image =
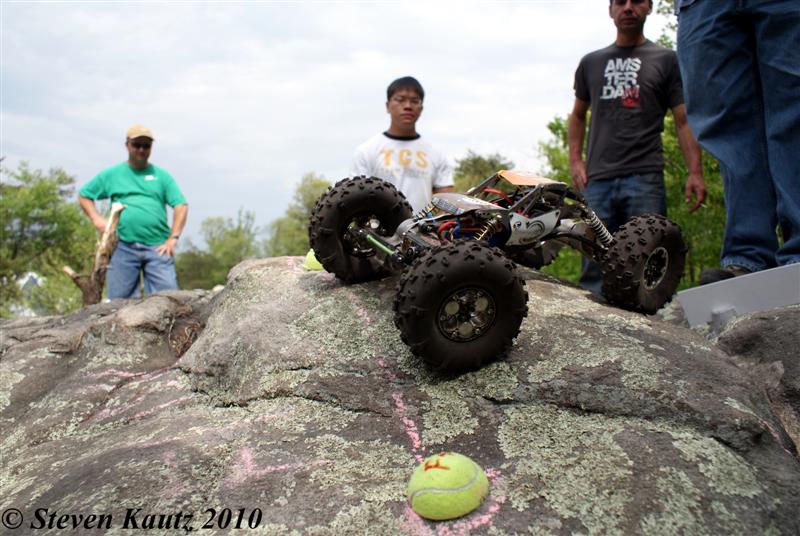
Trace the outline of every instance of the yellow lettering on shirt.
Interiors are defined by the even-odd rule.
[[[417,151],[416,154],[417,159],[416,162],[417,167],[421,168],[425,168],[428,166],[428,162],[426,158],[426,153],[423,151]]]
[[[399,155],[398,159],[399,163],[403,166],[409,166],[412,161],[411,154],[411,150],[407,149],[403,149],[399,151]]]
[[[384,164],[386,167],[390,167],[392,162],[393,150],[391,149],[385,149],[380,152],[383,154]]]

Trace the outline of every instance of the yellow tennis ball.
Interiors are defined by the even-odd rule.
[[[409,481],[407,492],[407,497],[412,509],[422,517],[433,520],[446,520],[464,516],[479,507],[488,493],[488,480],[482,468],[470,458],[460,454],[449,452],[444,452],[425,459],[414,471]]]
[[[307,252],[303,266],[305,269],[313,271],[320,270],[324,269],[322,265],[316,257],[313,249],[311,249]]]

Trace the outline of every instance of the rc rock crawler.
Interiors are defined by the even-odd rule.
[[[651,315],[673,296],[683,271],[687,248],[678,225],[658,214],[634,217],[612,236],[576,190],[561,182],[516,171],[502,170],[465,193],[436,193],[431,204],[415,216],[404,196],[392,184],[377,178],[361,176],[340,181],[318,199],[309,224],[310,243],[323,267],[347,283],[358,283],[401,272],[394,302],[394,321],[404,342],[434,370],[456,372],[474,369],[508,352],[527,312],[527,293],[514,261],[538,269],[552,260],[560,247],[567,244],[603,266],[603,295],[613,305]]]

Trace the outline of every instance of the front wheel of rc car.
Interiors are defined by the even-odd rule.
[[[527,314],[527,294],[524,289],[524,282],[517,273],[515,265],[501,251],[478,242],[458,242],[438,247],[426,252],[405,271],[398,282],[394,308],[394,320],[404,342],[435,371],[455,373],[473,370],[507,352],[519,331],[522,320]]]
[[[609,250],[603,264],[603,282],[602,293],[611,304],[627,309],[652,314],[662,307],[674,294],[684,270],[685,259],[688,248],[682,236],[679,226],[665,217],[653,214],[633,217],[614,234],[615,243]]]
[[[362,176],[339,181],[318,200],[312,213],[309,225],[309,241],[317,257],[326,270],[349,284],[376,279],[386,275],[387,271],[376,256],[373,248],[368,244],[359,242],[348,229],[355,228],[365,228],[383,236],[392,236],[399,224],[412,216],[412,210],[405,198],[391,183],[372,177]]]

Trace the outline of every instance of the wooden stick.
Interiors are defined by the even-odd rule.
[[[68,266],[64,266],[63,270],[81,290],[83,305],[91,305],[101,302],[106,274],[111,257],[118,241],[116,230],[121,212],[126,206],[122,204],[116,202],[112,204],[110,216],[107,221],[106,227],[98,242],[92,272],[88,274],[78,274]]]

